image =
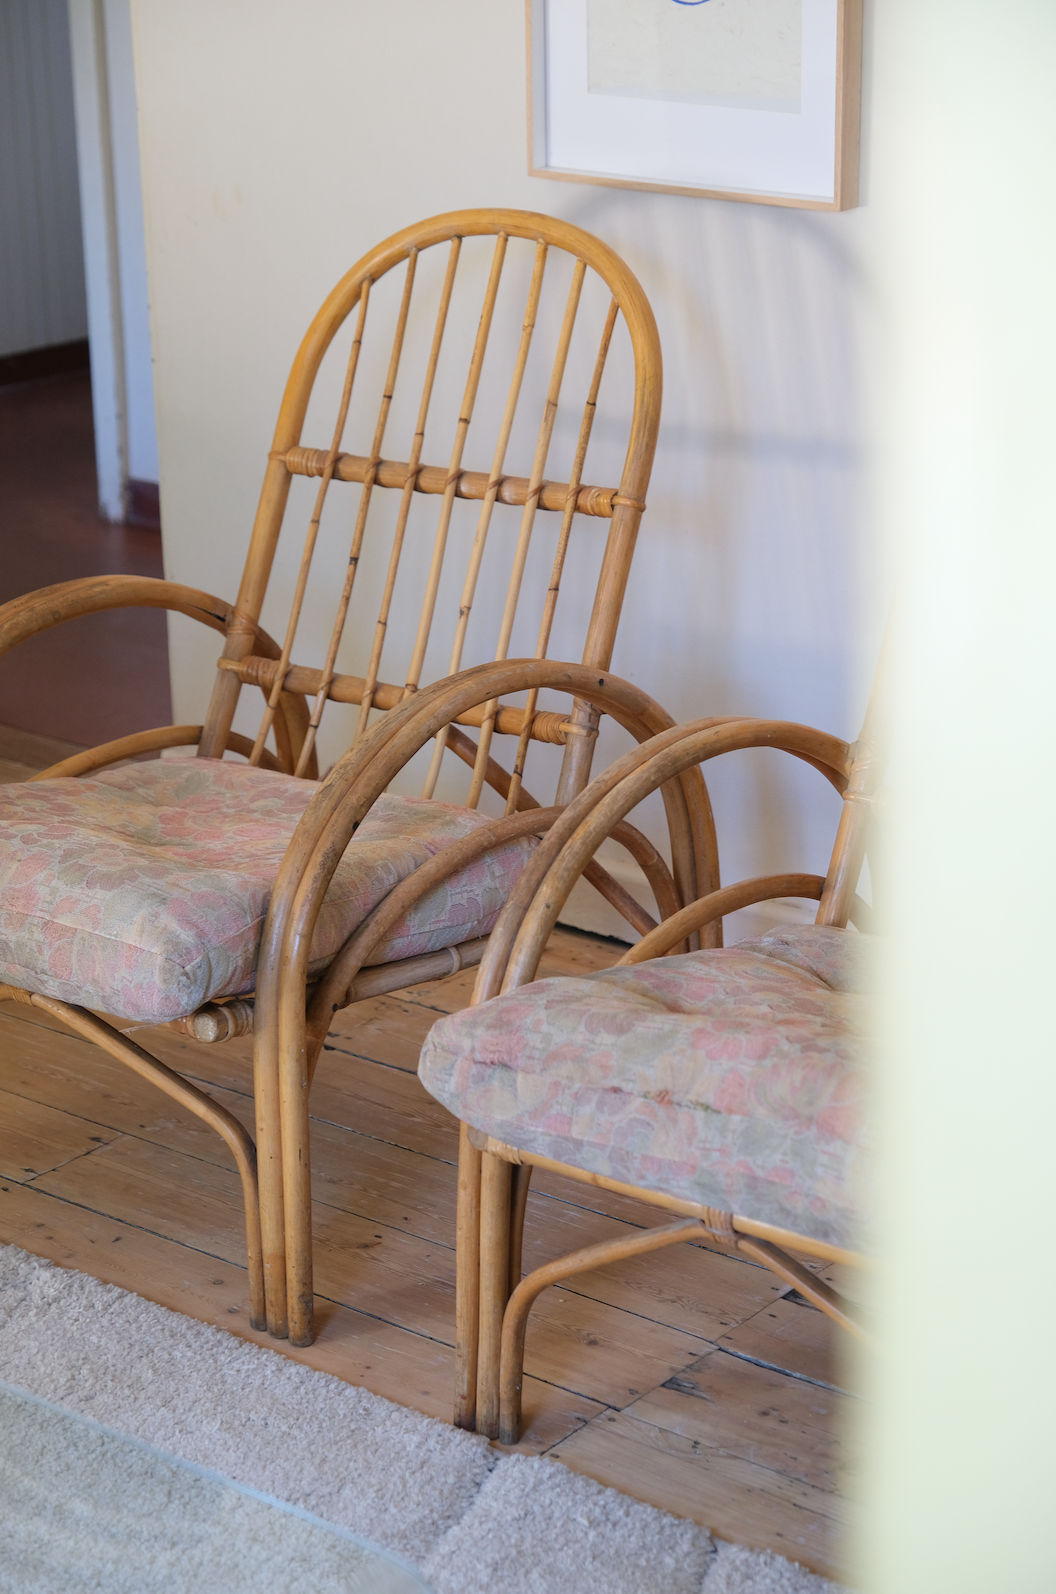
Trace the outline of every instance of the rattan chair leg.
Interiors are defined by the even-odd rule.
[[[484,1153],[481,1175],[480,1222],[480,1323],[478,1349],[476,1430],[494,1439],[499,1429],[499,1378],[503,1315],[507,1304],[510,1262],[511,1168],[509,1163],[494,1155]]]
[[[460,1128],[457,1210],[456,1271],[456,1376],[454,1422],[456,1426],[473,1431],[476,1425],[476,1398],[480,1305],[480,1219],[482,1154],[470,1141],[467,1126],[463,1123]]]
[[[254,1088],[259,1190],[259,1205],[267,1329],[272,1337],[282,1339],[289,1337],[286,1265],[286,1232],[281,1150],[281,1118],[277,1075],[269,1057],[264,1062],[261,1055],[271,1050],[262,1044],[269,1037],[254,1035]]]
[[[289,1035],[283,1034],[286,1002],[298,1005],[303,1015],[303,983],[287,993],[280,1007],[280,1042],[279,1096],[281,1115],[281,1147],[283,1208],[285,1219],[285,1258],[289,1340],[293,1346],[308,1347],[314,1339],[314,1293],[312,1243],[309,1099],[305,1046],[291,1047]]]
[[[532,1171],[530,1163],[512,1166],[511,1178],[508,1294],[512,1294],[520,1284],[521,1280],[524,1225]]]

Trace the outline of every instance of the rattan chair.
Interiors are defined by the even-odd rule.
[[[872,910],[855,894],[882,765],[875,705],[856,745],[797,724],[747,719],[701,721],[664,732],[616,762],[571,802],[534,855],[497,923],[479,972],[473,1006],[438,1022],[427,1036],[419,1071],[426,1088],[462,1120],[459,1177],[456,1422],[511,1444],[519,1437],[525,1332],[532,1304],[545,1287],[579,1273],[674,1244],[701,1239],[761,1263],[845,1327],[863,1334],[848,1304],[799,1258],[861,1266],[861,1192],[850,1172],[859,1170],[864,1047],[854,1029],[866,1012],[876,941],[869,931]],[[793,873],[754,879],[713,891],[671,915],[627,952],[615,969],[584,978],[532,981],[545,943],[574,882],[604,837],[654,788],[721,754],[758,746],[781,749],[813,765],[844,795],[843,809],[827,876]],[[522,1230],[533,1166],[669,1211],[675,1221],[581,1250],[521,1275]],[[820,900],[814,926],[795,926],[725,949],[688,950],[686,936],[721,924],[722,916],[771,898]]]
[[[478,962],[489,930],[538,837],[588,781],[600,714],[610,713],[640,742],[672,722],[644,693],[607,673],[654,453],[661,396],[661,358],[653,315],[637,280],[608,246],[572,225],[528,212],[483,209],[443,215],[402,231],[367,254],[326,299],[298,351],[282,400],[241,585],[233,603],[175,583],[121,575],[63,583],[0,608],[0,653],[56,623],[122,605],[175,610],[222,634],[223,647],[204,723],[140,731],[53,766],[25,786],[5,788],[0,822],[0,999],[34,1002],[159,1086],[221,1133],[237,1158],[245,1197],[251,1321],[301,1345],[313,1335],[308,1087],[331,1017],[340,1006]],[[253,1030],[256,1142],[224,1108],[120,1031],[129,1024],[175,1023],[203,1042]],[[668,792],[675,874],[630,826],[619,832],[670,912],[713,882],[714,836],[692,774]],[[349,749],[318,786],[316,735],[324,709],[358,707],[337,743]],[[523,783],[527,752],[551,743],[550,806],[543,808]],[[592,449],[611,464],[619,486],[587,486],[583,475],[596,411],[613,391]],[[641,931],[654,922],[596,863],[587,876]],[[384,794],[428,742],[421,799]],[[244,686],[264,693],[260,725],[233,728]],[[452,773],[448,753],[470,782],[457,803],[438,801]],[[506,817],[474,813],[485,787],[496,793]],[[280,535],[284,520],[308,524],[288,555]],[[197,750],[175,761],[141,756],[178,748]],[[503,738],[512,751],[504,769],[493,755]],[[579,665],[547,662],[554,645]],[[282,643],[261,626],[274,614]]]

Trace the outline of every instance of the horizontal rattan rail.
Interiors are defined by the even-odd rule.
[[[469,1141],[477,1150],[499,1156],[511,1165],[536,1167],[544,1171],[557,1172],[578,1182],[618,1194],[629,1194],[636,1200],[678,1216],[702,1220],[713,1210],[703,1204],[672,1196],[660,1191],[636,1186],[513,1146],[484,1132],[468,1127]],[[732,1221],[737,1233],[763,1239],[775,1244],[790,1247],[831,1264],[868,1269],[874,1265],[865,1253],[828,1242],[811,1239],[795,1231],[757,1220],[733,1215]]]
[[[395,962],[366,967],[354,977],[342,993],[345,1005],[433,981],[479,964],[487,945],[487,937],[483,937]],[[219,1043],[254,1031],[255,1023],[255,998],[251,995],[229,1001],[208,1002],[188,1017],[171,1021],[169,1027],[204,1043]]]
[[[218,668],[238,675],[243,683],[257,685],[268,691],[274,684],[282,661],[252,655],[240,661],[222,658],[218,662]],[[556,712],[537,711],[532,717],[531,736],[533,740],[564,746],[570,725],[568,715]],[[367,684],[363,677],[335,673],[330,680],[327,696],[331,701],[358,705],[363,699]],[[314,696],[323,682],[323,671],[309,667],[291,666],[284,675],[284,691]],[[372,689],[372,706],[388,711],[398,706],[406,697],[406,688],[378,681]],[[524,710],[503,707],[495,716],[494,729],[497,733],[520,736],[524,725]],[[487,710],[483,704],[459,716],[455,723],[472,727],[482,726]]]
[[[403,489],[410,474],[414,475],[414,491],[425,494],[444,495],[450,480],[448,469],[437,466],[413,466],[409,463],[384,460],[376,463],[366,456],[338,453],[333,470],[333,479],[363,484],[371,471],[373,484],[386,488]],[[322,477],[328,458],[327,450],[296,446],[268,457],[280,459],[292,474]],[[620,489],[582,485],[577,488],[575,509],[578,514],[594,517],[611,518]],[[483,501],[494,484],[486,472],[461,471],[455,480],[454,496],[461,499]],[[502,475],[497,482],[496,502],[522,508],[529,499],[529,478]],[[539,490],[537,508],[562,514],[568,506],[569,483],[543,481]],[[644,503],[633,506],[644,510]]]

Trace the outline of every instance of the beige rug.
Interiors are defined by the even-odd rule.
[[[437,1594],[770,1594],[840,1594],[839,1587],[773,1555],[713,1543],[706,1530],[623,1496],[544,1458],[498,1457],[485,1442],[131,1294],[0,1245],[0,1380],[347,1531],[411,1562]],[[175,1582],[170,1588],[203,1588],[201,1582]]]
[[[416,1570],[337,1527],[99,1425],[92,1420],[0,1384],[0,1594],[170,1594],[174,1589],[222,1590],[224,1594],[285,1594],[301,1585],[304,1569],[310,1566],[312,1594],[427,1594],[427,1586]]]

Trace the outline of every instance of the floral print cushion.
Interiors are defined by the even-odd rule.
[[[513,1145],[630,1184],[656,1189],[842,1246],[862,1243],[861,1165],[874,938],[826,927],[790,927],[725,949],[669,957],[581,977],[542,980],[440,1020],[427,1036],[419,1071],[426,1089],[469,1124]]]
[[[186,1016],[210,998],[252,990],[259,943],[272,887],[287,846],[318,784],[228,761],[191,758],[153,760],[85,779],[60,779],[4,787],[0,799],[0,981],[149,1024]],[[312,971],[322,968],[355,928],[398,882],[435,852],[487,821],[486,816],[444,803],[387,795],[378,800],[348,846],[323,905],[312,946]],[[473,864],[429,893],[399,922],[372,962],[408,957],[487,934],[536,843],[529,840],[514,843]]]

